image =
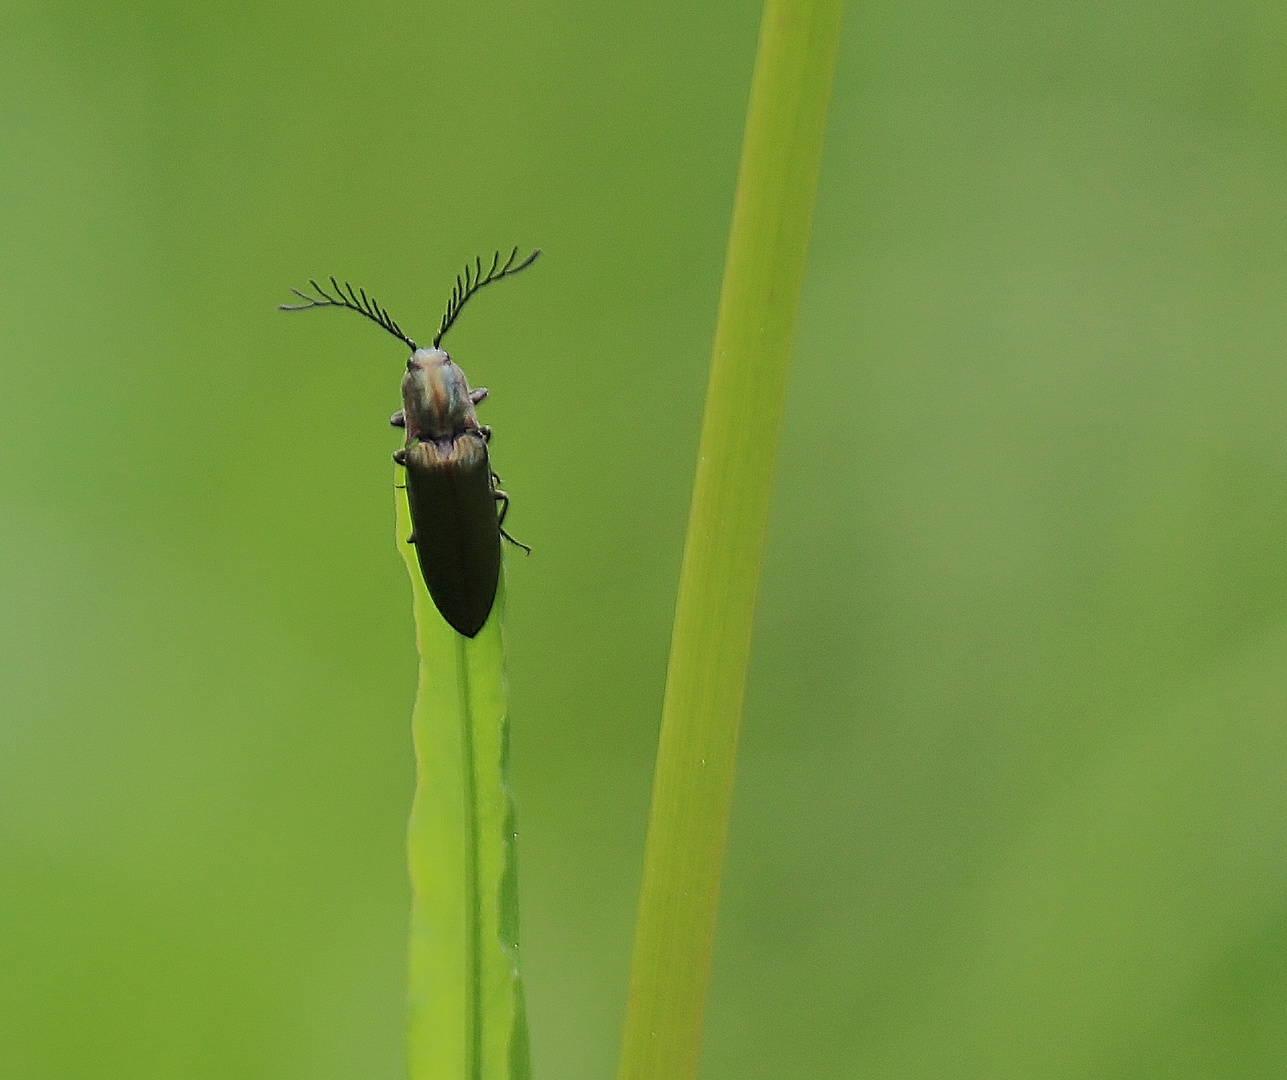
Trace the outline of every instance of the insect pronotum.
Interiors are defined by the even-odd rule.
[[[537,250],[519,262],[516,247],[505,261],[497,251],[487,269],[479,257],[458,275],[441,322],[429,348],[420,348],[372,297],[330,277],[330,292],[311,279],[314,295],[292,288],[303,303],[281,305],[279,310],[296,311],[338,306],[364,315],[412,349],[401,385],[403,406],[389,421],[407,431],[405,445],[392,456],[405,469],[407,494],[418,561],[426,586],[439,612],[456,631],[471,639],[483,628],[494,604],[499,578],[502,538],[530,552],[503,529],[509,501],[490,465],[488,446],[492,429],[478,423],[474,409],[489,393],[485,388],[470,389],[463,371],[439,345],[470,298],[481,288],[528,268],[541,253]]]

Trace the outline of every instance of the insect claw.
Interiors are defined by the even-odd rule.
[[[515,539],[506,531],[502,528],[499,529],[501,536],[512,544],[522,549],[527,557],[532,553],[532,548]]]

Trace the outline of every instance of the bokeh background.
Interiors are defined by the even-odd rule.
[[[408,720],[415,675],[408,584],[394,545],[390,493],[401,346],[355,316],[277,314],[289,286],[333,272],[371,289],[414,336],[431,333],[457,269],[473,254],[515,244],[546,249],[538,268],[475,301],[450,339],[455,358],[494,394],[483,407],[518,534],[536,554],[509,560],[507,614],[525,962],[537,1080],[607,1078],[614,1069],[669,628],[759,5],[753,0],[246,4],[4,0],[0,36],[0,1076],[14,1080],[392,1080],[403,1073],[404,824],[412,783]],[[865,2],[847,12],[772,519],[702,1074],[716,1078],[1251,1078],[1287,1076],[1287,13],[1267,0]]]

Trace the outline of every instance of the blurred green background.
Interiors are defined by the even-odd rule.
[[[401,1076],[410,708],[415,676],[408,584],[394,545],[390,489],[402,347],[354,316],[276,314],[289,286],[332,272],[373,290],[413,336],[430,334],[464,259],[512,243],[547,250],[537,269],[472,304],[450,344],[473,382],[493,389],[483,412],[530,559],[509,557],[507,614],[525,962],[537,1080],[608,1078],[614,1069],[668,636],[759,3],[734,3],[181,4],[6,1],[0,49],[0,1073],[7,1080],[352,1080]],[[1265,0],[1099,3],[873,1],[848,9],[771,528],[704,1057],[704,1078],[1246,1078],[1287,1076],[1287,11]]]

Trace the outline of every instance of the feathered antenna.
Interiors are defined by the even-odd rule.
[[[515,265],[519,248],[515,247],[504,264],[500,264],[499,251],[495,252],[491,266],[485,274],[482,270],[481,258],[476,258],[472,266],[467,263],[462,276],[458,275],[445,313],[438,331],[433,340],[433,346],[437,348],[470,297],[483,287],[510,275],[515,274],[531,265],[541,253],[539,248],[521,262]]]
[[[329,279],[336,295],[332,296],[314,280],[310,279],[310,284],[318,295],[314,297],[292,287],[291,291],[306,302],[299,304],[279,304],[279,311],[299,311],[329,306],[337,306],[358,312],[379,325],[387,331],[407,344],[413,352],[419,347],[400,327],[392,317],[373,298],[369,298],[361,288],[356,291],[347,281],[342,288],[334,276]]]

